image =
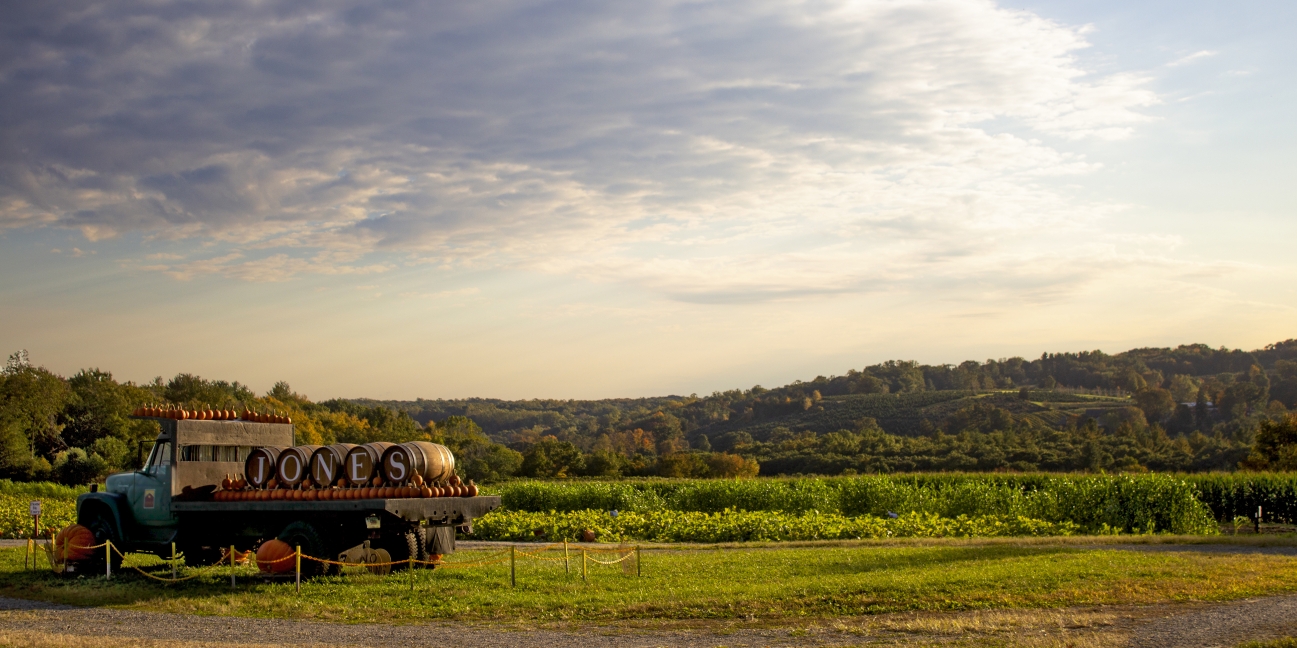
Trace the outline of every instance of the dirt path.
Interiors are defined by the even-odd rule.
[[[749,646],[798,646],[841,645],[858,642],[860,638],[844,632],[822,637],[828,641],[807,641],[812,638],[794,636],[787,630],[740,630],[723,634],[682,630],[650,632],[634,627],[597,627],[575,632],[543,629],[518,629],[438,623],[401,626],[367,624],[345,625],[307,621],[194,616],[117,610],[102,608],[79,608],[0,597],[0,636],[31,637],[33,645],[41,645],[40,635],[48,635],[50,645],[64,637],[79,637],[84,645],[95,645],[85,640],[98,639],[105,645],[121,645],[121,640],[130,639],[176,646],[201,646],[218,640],[223,646],[310,646],[357,647],[426,646],[466,648],[588,648],[593,645],[623,648]]]
[[[1253,599],[1224,604],[1197,606],[1171,613],[1160,619],[1151,620],[1136,629],[1129,645],[1135,648],[1153,648],[1170,646],[1188,648],[1232,647],[1243,641],[1297,636],[1297,596],[1284,596]]]
[[[957,613],[916,613],[845,619],[820,626],[793,628],[761,628],[738,622],[662,627],[649,624],[616,624],[564,629],[436,623],[411,625],[342,624],[308,621],[201,616],[65,606],[0,597],[0,645],[27,648],[88,648],[92,646],[136,646],[142,648],[181,648],[289,646],[366,647],[416,646],[470,648],[587,648],[593,645],[617,648],[828,647],[867,645],[986,645],[1129,647],[1187,648],[1232,647],[1243,641],[1297,635],[1297,596],[1264,598],[1217,605],[1200,604],[1048,610],[1012,610]]]

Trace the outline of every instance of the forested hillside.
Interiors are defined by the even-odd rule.
[[[711,394],[583,401],[474,399],[397,401],[338,399],[316,403],[282,383],[260,396],[240,383],[182,374],[141,385],[116,381],[109,372],[88,368],[66,379],[27,361],[23,352],[12,355],[0,379],[0,477],[83,483],[109,471],[130,468],[156,433],[155,424],[127,417],[132,408],[147,403],[277,410],[293,416],[300,443],[321,443],[427,439],[451,445],[465,473],[484,482],[519,476],[550,477],[641,475],[693,476],[970,470],[1055,471],[1230,470],[1239,466],[1297,468],[1297,455],[1282,450],[1290,441],[1274,429],[1297,404],[1297,339],[1249,352],[1192,345],[1162,349],[1137,349],[1113,355],[1098,351],[938,365],[893,361],[768,389],[760,386]]]

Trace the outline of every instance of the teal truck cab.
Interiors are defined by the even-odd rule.
[[[211,564],[221,559],[222,550],[232,546],[242,551],[256,548],[263,541],[275,537],[302,548],[304,554],[331,559],[368,541],[372,548],[385,548],[395,561],[454,552],[455,527],[471,530],[472,520],[500,506],[499,497],[486,496],[324,501],[213,501],[212,495],[224,478],[243,473],[247,458],[256,448],[286,448],[293,444],[293,425],[244,421],[181,420],[146,417],[158,421],[161,429],[142,469],[108,476],[103,490],[82,494],[77,501],[77,522],[91,530],[98,544],[108,540],[122,552],[141,552],[170,557],[173,545],[191,565]],[[68,565],[69,572],[101,570],[104,558],[100,554],[97,561]],[[304,568],[321,564],[303,561]],[[113,561],[120,562],[120,554],[114,552]]]

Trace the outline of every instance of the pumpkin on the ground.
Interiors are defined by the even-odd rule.
[[[271,573],[281,573],[295,570],[295,561],[291,557],[296,551],[293,547],[278,539],[272,539],[263,543],[257,551],[256,556],[258,567],[262,572]]]
[[[54,545],[55,558],[57,562],[78,561],[92,558],[95,550],[88,548],[96,544],[93,533],[87,528],[78,524],[71,524],[60,531],[55,538]]]

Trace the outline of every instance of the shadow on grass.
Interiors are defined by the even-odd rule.
[[[959,547],[911,549],[859,549],[835,555],[832,560],[814,564],[815,571],[820,574],[855,575],[891,571],[899,569],[922,569],[974,562],[998,561],[1043,556],[1080,553],[1080,549],[1059,546],[1049,547],[984,546],[980,547]]]

